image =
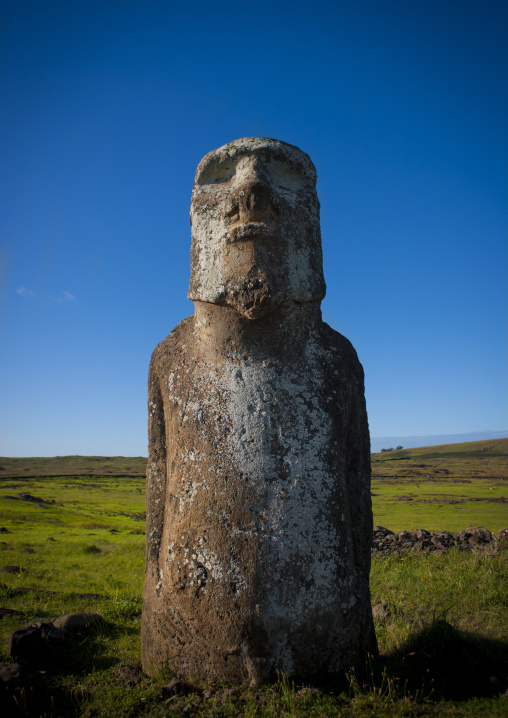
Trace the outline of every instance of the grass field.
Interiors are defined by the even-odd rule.
[[[0,622],[2,645],[12,630],[35,621],[53,620],[60,614],[82,611],[99,612],[105,620],[100,629],[68,639],[51,649],[51,661],[34,677],[35,685],[20,698],[20,715],[39,716],[159,716],[174,715],[225,716],[507,716],[508,703],[498,692],[505,687],[508,664],[508,553],[504,548],[494,555],[459,553],[405,555],[373,560],[371,587],[373,604],[386,600],[392,609],[392,617],[375,624],[381,654],[363,673],[321,688],[292,686],[282,675],[277,685],[252,690],[248,686],[198,685],[193,690],[171,685],[171,676],[144,677],[139,668],[139,630],[144,563],[144,459],[116,457],[56,457],[52,459],[0,459],[0,528],[0,565],[19,565],[19,573],[0,573],[0,607],[22,611],[22,616],[4,616]],[[373,494],[375,522],[395,530],[418,528],[453,530],[481,524],[494,531],[507,526],[507,505],[503,499],[508,473],[508,440],[373,454]]]
[[[394,531],[419,529],[456,531],[471,526],[484,526],[494,533],[508,525],[508,439],[485,441],[429,447],[372,454],[372,486],[374,517],[375,524],[382,525]]]

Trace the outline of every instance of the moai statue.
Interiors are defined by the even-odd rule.
[[[280,671],[298,680],[314,680],[364,663],[368,652],[376,652],[369,591],[372,516],[370,490],[370,449],[362,369],[351,343],[322,321],[320,303],[325,294],[315,168],[309,157],[296,147],[272,139],[244,137],[206,155],[196,171],[191,207],[192,232],[190,297],[196,313],[180,323],[154,351],[149,371],[149,457],[147,473],[147,554],[142,626],[142,661],[147,672],[165,667],[182,677],[257,683],[271,681]]]

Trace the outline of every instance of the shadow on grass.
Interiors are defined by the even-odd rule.
[[[421,698],[426,700],[459,702],[477,698],[488,698],[504,693],[508,687],[508,642],[493,640],[458,630],[443,619],[437,619],[410,638],[396,653],[379,657],[371,662],[365,671],[359,673],[353,678],[362,690],[390,693],[395,697]]]
[[[49,673],[61,676],[87,676],[93,673],[105,670],[118,664],[118,659],[111,655],[109,643],[122,636],[127,636],[139,633],[139,625],[127,625],[119,626],[110,620],[103,620],[102,622],[82,630],[67,634],[63,640],[52,643],[48,656],[47,668]]]
[[[418,632],[396,653],[372,659],[364,671],[325,683],[316,680],[319,690],[309,695],[319,702],[324,693],[344,708],[349,698],[357,705],[364,703],[379,708],[379,715],[392,715],[390,706],[424,703],[457,702],[494,697],[507,690],[508,654],[508,642],[496,641],[458,630],[440,618]],[[97,699],[97,691],[105,697],[115,683],[109,670],[119,662],[107,652],[107,642],[121,631],[114,624],[106,623],[94,633],[86,632],[78,633],[51,646],[44,674],[34,673],[31,688],[26,691],[23,711],[16,715],[36,716],[68,716],[80,714],[89,702]],[[284,679],[289,702],[296,700],[303,690]],[[256,696],[256,689],[236,686],[237,693]],[[313,712],[310,704],[301,708],[297,714],[303,716]],[[213,693],[219,689],[210,685]],[[260,697],[264,688],[258,689]]]
[[[3,716],[75,716],[87,693],[82,684],[83,678],[106,670],[116,665],[119,661],[107,653],[106,644],[108,640],[117,637],[122,631],[112,623],[103,621],[98,627],[90,627],[77,631],[69,632],[61,639],[45,639],[43,648],[35,661],[29,661],[24,663],[28,676],[27,684],[22,692],[16,691],[4,707],[0,700],[0,707],[8,712],[0,711]]]

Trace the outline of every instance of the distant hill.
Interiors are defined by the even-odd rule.
[[[115,476],[122,477],[145,476],[147,457],[121,457],[77,456],[31,457],[16,458],[0,457],[0,480],[8,478],[56,477],[61,476]],[[374,476],[380,467],[396,466],[402,469],[405,461],[436,459],[442,460],[448,458],[454,461],[469,458],[479,460],[484,464],[487,458],[492,474],[508,478],[508,438],[502,438],[468,442],[444,443],[411,448],[404,446],[403,450],[372,453]]]
[[[470,480],[508,480],[508,437],[494,440],[449,444],[381,452],[372,454],[372,473],[373,481],[380,479],[399,479],[423,481],[460,482],[465,479]]]
[[[382,448],[394,448],[400,445],[406,448],[426,447],[445,444],[452,444],[504,438],[508,438],[508,430],[504,431],[492,431],[474,432],[462,434],[442,435],[410,436],[400,437],[371,437],[371,452],[374,453],[380,452]]]
[[[439,458],[441,459],[449,457],[454,458],[464,457],[482,459],[488,459],[492,457],[502,458],[508,458],[508,438],[501,438],[499,439],[478,441],[449,444],[439,444],[434,446],[416,447],[406,449],[373,453],[372,458],[373,461],[395,461],[419,459]]]
[[[128,477],[145,475],[147,459],[143,457],[117,457],[83,456],[77,455],[73,456],[39,457],[8,458],[0,456],[0,478],[28,478],[46,476],[54,477],[63,476],[124,476]]]

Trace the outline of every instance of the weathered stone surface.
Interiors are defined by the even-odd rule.
[[[147,471],[147,554],[142,626],[142,660],[145,671],[164,666],[183,679],[202,678],[258,682],[273,679],[279,671],[304,680],[363,664],[367,652],[376,652],[368,583],[372,529],[370,489],[370,450],[361,365],[351,344],[321,320],[320,304],[324,289],[315,166],[300,149],[274,140],[245,137],[206,155],[197,169],[191,207],[192,236],[190,297],[195,303],[195,314],[182,322],[154,351],[149,372],[149,459]]]
[[[103,619],[99,614],[87,613],[76,613],[61,616],[56,619],[53,623],[54,626],[65,631],[75,631],[90,627],[101,623]]]

